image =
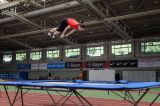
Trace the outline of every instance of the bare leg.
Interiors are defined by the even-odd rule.
[[[57,28],[53,28],[49,31],[53,33],[57,30]]]
[[[61,34],[60,33],[59,31],[56,31],[52,34],[57,35]]]

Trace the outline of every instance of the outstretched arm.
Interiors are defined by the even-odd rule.
[[[73,29],[65,35],[63,36],[67,37],[76,31],[77,30]]]
[[[63,38],[68,30],[72,27],[68,26],[64,29],[64,30],[61,35],[61,38]]]

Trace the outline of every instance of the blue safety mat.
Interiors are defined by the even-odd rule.
[[[66,88],[83,89],[90,89],[107,90],[130,89],[138,89],[145,88],[158,87],[160,86],[160,82],[127,82],[123,83],[122,81],[122,83],[118,82],[119,83],[115,82],[104,82],[82,81],[66,81],[50,80],[33,80],[29,81],[16,81],[0,82],[0,85],[4,85],[17,86],[26,86],[41,87],[58,88]]]

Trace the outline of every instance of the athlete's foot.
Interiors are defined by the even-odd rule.
[[[48,35],[53,38],[55,38],[55,36],[52,32],[48,32]]]

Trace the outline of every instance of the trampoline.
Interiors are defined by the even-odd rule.
[[[23,95],[29,91],[30,90],[45,90],[48,94],[52,101],[55,106],[63,100],[63,101],[62,105],[64,105],[67,100],[73,95],[75,95],[82,104],[86,106],[85,104],[90,105],[88,106],[93,106],[83,95],[82,96],[80,91],[79,93],[79,89],[86,90],[103,90],[110,91],[114,93],[118,96],[129,102],[135,106],[139,105],[138,104],[148,92],[151,88],[155,88],[160,86],[160,82],[117,82],[103,82],[85,81],[78,81],[80,80],[72,81],[66,81],[48,80],[33,80],[29,81],[16,81],[0,82],[0,85],[3,86],[7,96],[10,106],[12,106],[15,104],[17,96],[20,92],[20,95],[22,106],[24,106],[24,104]],[[13,86],[17,87],[16,93],[14,97],[13,101],[11,101],[10,96],[8,92],[7,86]],[[132,90],[144,90],[143,94],[136,100],[135,100],[130,92],[130,91],[134,91]],[[59,91],[60,92],[68,92],[64,95],[61,94],[63,96],[60,100],[56,101],[54,99],[52,94],[51,96],[51,92],[58,92],[60,95]],[[157,95],[150,104],[151,105],[155,102],[160,95],[160,93],[157,94]],[[124,95],[121,95],[116,91],[125,92]],[[25,92],[22,90],[27,89]]]

